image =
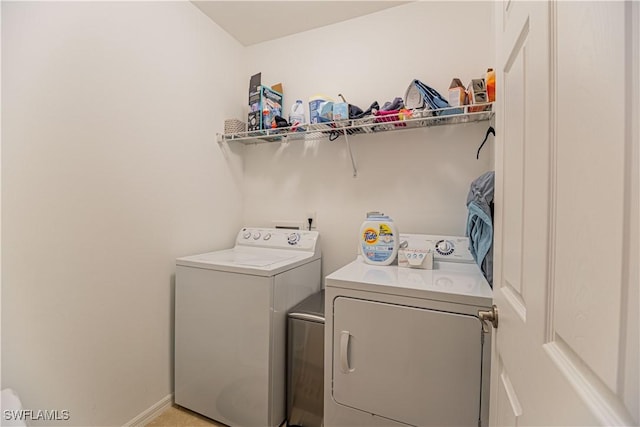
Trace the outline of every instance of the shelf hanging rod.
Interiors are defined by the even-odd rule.
[[[355,161],[349,141],[347,132],[346,128],[343,128],[343,132],[350,157],[352,165],[353,171],[353,177],[356,178],[357,176],[357,169]]]

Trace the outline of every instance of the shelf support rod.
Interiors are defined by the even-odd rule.
[[[357,177],[357,169],[355,161],[349,141],[347,134],[346,128],[343,128],[343,132],[350,157],[352,165],[353,171],[353,178]]]

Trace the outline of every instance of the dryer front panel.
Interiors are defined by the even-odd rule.
[[[333,383],[332,394],[337,403],[396,421],[417,426],[478,426],[480,414],[482,375],[482,328],[478,319],[474,316],[339,296],[333,302],[333,356],[332,371]]]

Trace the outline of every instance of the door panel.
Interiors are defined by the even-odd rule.
[[[504,226],[503,243],[504,249],[503,280],[498,283],[509,296],[508,300],[524,320],[526,316],[526,306],[523,295],[522,272],[523,253],[524,197],[525,188],[524,173],[524,157],[526,137],[525,130],[526,96],[526,56],[528,52],[526,48],[529,30],[529,22],[527,18],[523,23],[516,42],[509,54],[507,63],[504,69],[505,121],[509,126],[505,127],[505,140],[510,142],[504,147],[504,168],[503,175],[505,204],[510,205],[510,210],[504,212],[503,222]]]
[[[517,427],[519,423],[519,418],[522,413],[522,409],[519,400],[511,382],[510,378],[501,361],[499,361],[499,381],[496,385],[498,398],[496,411],[497,415],[497,425],[501,427]]]
[[[625,4],[621,2],[590,4],[586,7],[568,2],[559,2],[557,6],[557,45],[557,116],[554,120],[557,130],[555,199],[554,273],[551,284],[555,296],[553,330],[611,390],[616,390],[620,337],[615,331],[620,331],[623,247],[625,123],[624,99],[625,87],[625,29],[624,22]],[[591,106],[603,104],[597,111],[597,120],[585,120],[585,111],[577,106]]]
[[[481,369],[482,357],[482,327],[477,317],[343,297],[339,297],[334,302],[333,345],[333,397],[340,404],[408,424],[424,426],[477,426],[480,415]]]

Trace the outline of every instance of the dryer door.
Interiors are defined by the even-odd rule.
[[[334,301],[333,344],[333,397],[340,404],[411,425],[422,426],[478,426],[480,417],[482,373],[482,327],[478,319],[472,316],[344,297],[339,297]]]

